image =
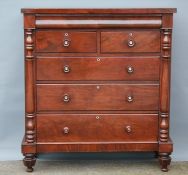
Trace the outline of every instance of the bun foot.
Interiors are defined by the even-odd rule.
[[[24,155],[25,157],[23,160],[24,165],[27,167],[27,170],[25,171],[29,172],[33,172],[33,166],[35,165],[36,161],[36,155],[34,154],[26,154]]]
[[[161,171],[166,172],[168,171],[168,166],[170,165],[171,161],[171,156],[170,158],[169,153],[159,153],[159,162],[161,166]]]

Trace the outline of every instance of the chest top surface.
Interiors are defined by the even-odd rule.
[[[52,9],[42,8],[22,8],[21,11],[22,13],[39,14],[63,14],[61,13],[69,14],[73,14],[77,13],[84,14],[99,14],[97,13],[106,14],[155,14],[172,13],[176,13],[177,9],[175,8],[130,8],[124,9],[126,8],[108,9],[73,9],[75,8],[69,9],[64,9],[56,8]]]

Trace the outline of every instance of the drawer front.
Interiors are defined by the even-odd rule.
[[[54,115],[52,114],[46,115],[48,114],[42,114],[37,116],[37,141],[40,142],[104,142],[109,141],[113,142],[126,141],[149,141],[153,142],[157,141],[158,135],[158,114],[149,114],[145,115],[137,114],[104,114],[100,115],[96,114],[68,114],[64,115],[58,114]]]
[[[118,32],[101,32],[101,52],[104,53],[113,53],[131,52],[160,52],[160,31],[122,31]]]
[[[90,53],[92,52],[96,52],[97,45],[96,36],[96,32],[72,32],[53,30],[45,31],[47,30],[40,30],[36,32],[36,51],[39,52],[63,52],[68,53],[72,52],[75,53],[86,52]]]
[[[37,58],[37,80],[159,80],[160,61],[160,57],[149,57],[121,58],[106,58],[103,57],[99,58]]]
[[[159,85],[134,85],[128,84],[130,85],[120,84],[63,84],[65,85],[59,84],[51,84],[47,85],[44,84],[37,85],[37,111],[60,110],[103,110],[158,110],[159,90]]]

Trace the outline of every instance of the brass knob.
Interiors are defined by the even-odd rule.
[[[70,71],[70,67],[67,65],[65,65],[64,68],[64,73],[69,73]]]
[[[127,68],[127,72],[130,74],[132,74],[134,72],[134,68],[132,66],[128,66]]]
[[[69,132],[69,128],[67,127],[65,127],[63,128],[64,134],[68,134]]]
[[[129,39],[127,44],[128,44],[129,47],[134,47],[135,45],[135,41],[133,39]]]
[[[131,133],[132,131],[131,126],[127,125],[129,126],[126,126],[126,131],[127,133]]]
[[[68,102],[70,101],[70,98],[68,94],[64,94],[63,101],[67,103]]]
[[[70,40],[66,39],[64,39],[63,46],[65,47],[69,47],[70,45]]]
[[[133,101],[133,96],[129,95],[127,96],[127,100],[129,103]]]

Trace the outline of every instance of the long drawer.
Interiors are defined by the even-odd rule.
[[[115,142],[128,141],[132,142],[136,141],[137,142],[141,141],[148,142],[153,142],[157,141],[158,137],[158,115],[156,114],[111,114],[66,114],[67,115],[59,114],[41,114],[37,116],[37,141],[40,142],[109,142]]]
[[[78,57],[50,58],[37,58],[37,80],[159,80],[160,62],[160,57],[143,57],[139,56],[137,57],[102,57],[98,58],[90,57],[83,58]]]
[[[158,110],[159,90],[159,84],[150,84],[146,85],[142,84],[141,85],[133,84],[37,84],[37,111],[62,110],[121,110]]]

